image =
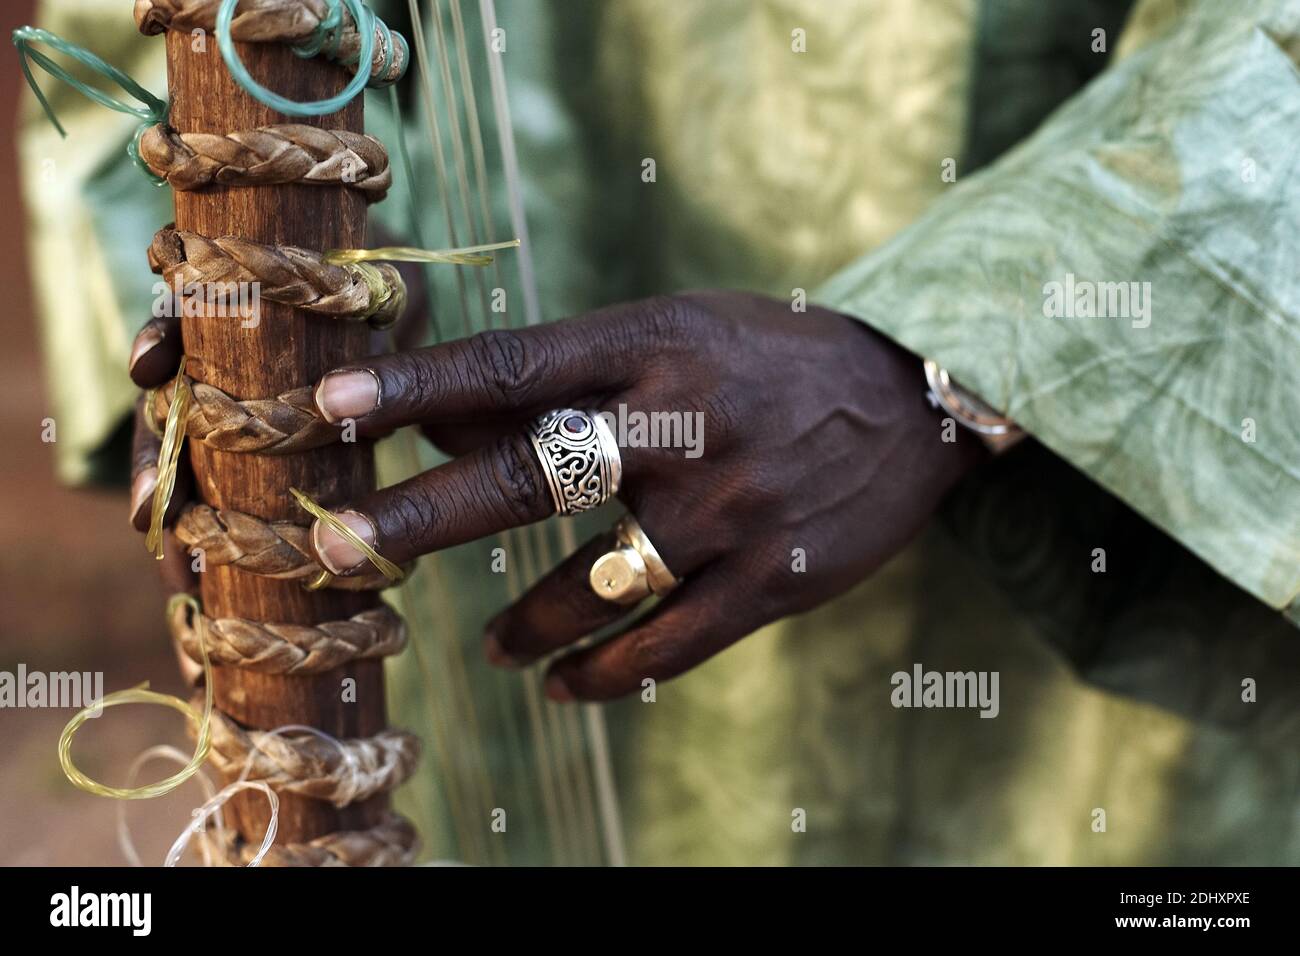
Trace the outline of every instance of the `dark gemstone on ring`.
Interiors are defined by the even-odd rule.
[[[579,434],[585,431],[586,425],[585,419],[579,415],[574,414],[568,416],[563,420],[562,425],[565,431],[575,435]]]

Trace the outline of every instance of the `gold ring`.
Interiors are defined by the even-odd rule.
[[[617,524],[614,530],[618,544],[616,548],[600,556],[593,564],[589,574],[589,583],[595,593],[606,600],[625,605],[635,604],[651,594],[662,597],[677,587],[680,581],[668,568],[634,517],[628,513]]]

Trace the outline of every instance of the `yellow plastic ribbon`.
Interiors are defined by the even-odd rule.
[[[484,253],[520,246],[520,239],[445,250],[427,250],[411,247],[384,247],[373,249],[339,249],[326,251],[323,258],[328,263],[337,265],[352,264],[370,261],[398,261],[440,263],[460,265],[485,266],[493,262],[494,258]]]
[[[404,579],[405,573],[401,567],[380,555],[353,530],[332,513],[322,507],[311,498],[297,488],[291,487],[290,492],[300,506],[315,518],[323,522],[346,540],[366,557],[373,566],[391,582],[395,584]],[[308,587],[313,590],[323,586],[332,579],[332,575],[324,578],[319,576]],[[328,571],[321,575],[329,575]]]
[[[172,399],[164,426],[158,461],[158,478],[153,497],[150,526],[145,541],[147,549],[160,561],[163,557],[163,522],[175,488],[179,459],[185,435],[184,428],[192,398],[192,392],[184,373],[186,360],[183,356],[174,383]]]
[[[79,711],[65,726],[58,743],[58,756],[61,768],[71,783],[81,789],[92,794],[120,799],[147,799],[163,795],[175,789],[196,774],[207,758],[211,744],[211,716],[214,704],[212,670],[206,647],[205,628],[198,601],[188,594],[176,594],[169,600],[167,608],[169,617],[177,602],[189,604],[194,612],[204,672],[205,702],[202,715],[196,713],[189,703],[175,696],[149,690],[147,681],[136,687],[106,695],[102,700]],[[83,724],[104,709],[125,704],[151,704],[168,707],[181,713],[199,726],[195,752],[189,762],[178,772],[155,783],[139,787],[120,788],[108,786],[92,779],[77,768],[70,755],[73,737]]]

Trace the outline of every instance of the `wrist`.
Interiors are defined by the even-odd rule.
[[[978,433],[964,426],[932,398],[927,380],[924,360],[873,328],[857,323],[876,343],[877,368],[883,371],[889,383],[888,390],[916,450],[913,475],[924,484],[946,489],[991,455],[991,450]]]

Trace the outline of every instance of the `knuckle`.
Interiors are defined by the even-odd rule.
[[[486,457],[486,474],[480,485],[492,492],[491,499],[503,506],[510,524],[525,523],[544,516],[549,512],[540,469],[528,439],[521,435],[512,435],[496,440]]]
[[[629,659],[636,677],[640,679],[649,678],[656,680],[664,680],[677,675],[678,671],[673,640],[663,628],[654,623],[648,623],[632,635]]]
[[[583,636],[597,629],[603,622],[602,618],[608,614],[610,605],[592,590],[587,579],[587,568],[581,570],[581,579],[564,582],[562,587],[555,588],[548,592],[556,608],[565,619],[577,622],[584,622],[579,624]]]
[[[638,331],[645,340],[651,343],[665,345],[678,343],[689,337],[694,325],[696,309],[686,297],[661,295],[643,300],[637,314]]]
[[[389,375],[381,375],[381,400],[386,406],[391,398],[401,398],[417,409],[435,408],[449,388],[447,363],[440,363],[432,355],[430,350],[419,350],[394,363]]]
[[[523,337],[512,331],[504,330],[492,330],[476,334],[468,340],[469,355],[478,376],[501,407],[513,407],[525,398],[536,382],[545,376],[547,364],[544,351],[536,346],[526,346]]]
[[[445,517],[436,497],[419,488],[413,487],[394,491],[391,503],[393,511],[398,517],[403,537],[410,542],[419,543],[436,540],[445,524]]]

